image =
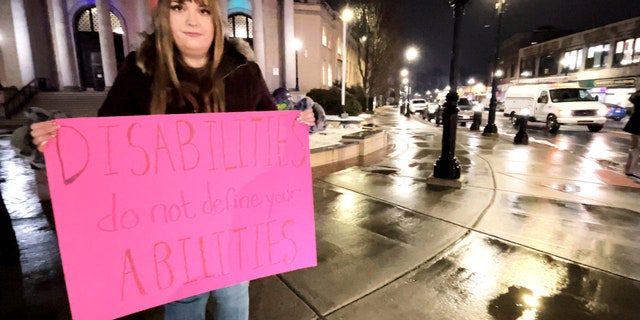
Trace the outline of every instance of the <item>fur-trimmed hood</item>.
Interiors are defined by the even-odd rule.
[[[255,56],[253,50],[250,46],[249,43],[242,39],[225,37],[224,46],[224,51],[220,65],[220,72],[223,72],[224,76],[248,62],[255,62]],[[137,52],[136,66],[145,74],[151,75],[153,66],[156,56],[155,51],[152,47],[155,43],[154,39],[155,35],[151,34],[144,42],[142,47]]]
[[[245,65],[250,62],[255,62],[255,56],[253,50],[247,42],[241,39],[233,38],[225,38],[224,52],[220,64],[218,72],[223,75],[223,78],[228,76],[232,72],[240,67]]]
[[[215,72],[217,77],[222,79],[224,83],[225,112],[277,110],[275,104],[267,87],[259,67],[253,60],[253,53],[247,43],[241,40],[233,40],[225,39],[224,50],[220,64]],[[140,115],[146,115],[151,113],[150,109],[152,97],[153,76],[155,57],[155,48],[148,44],[151,38],[147,38],[144,45],[136,52],[132,52],[127,56],[109,93],[98,113],[99,116]],[[187,73],[185,77],[180,77],[181,83],[185,84],[184,88],[191,90],[192,86],[186,85],[195,85],[196,90],[200,91],[200,86],[206,86],[208,79],[201,81],[199,72],[206,70],[181,70],[177,69],[176,72]],[[168,100],[166,113],[188,113],[196,111],[193,105],[188,106],[169,102]],[[195,101],[199,104],[204,105],[202,101]],[[201,90],[206,93],[206,88]]]

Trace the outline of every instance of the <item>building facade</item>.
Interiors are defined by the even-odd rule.
[[[513,56],[506,56],[500,67],[505,69],[500,88],[503,93],[511,85],[522,83],[566,82],[578,82],[581,86],[591,88],[592,94],[597,95],[601,101],[622,105],[627,105],[626,100],[632,92],[640,88],[640,17],[637,17],[596,28],[521,47],[518,52],[516,65]]]
[[[22,87],[35,79],[44,79],[47,87],[52,90],[74,90],[97,89],[102,85],[108,87],[113,83],[119,66],[129,52],[136,50],[142,39],[141,33],[150,31],[151,10],[158,0],[8,0],[0,2],[0,82],[4,86]],[[320,0],[295,1],[291,0],[219,0],[228,22],[227,34],[232,37],[243,38],[249,42],[254,49],[255,59],[263,72],[268,87],[272,90],[279,87],[294,88],[296,83],[296,69],[301,94],[312,88],[328,87],[335,81],[341,81],[342,48],[338,44],[341,38],[342,23],[337,12]],[[347,85],[357,84],[357,63],[355,59],[348,67]],[[354,41],[349,41],[348,54],[355,54]],[[304,44],[297,52],[294,44],[297,37]]]

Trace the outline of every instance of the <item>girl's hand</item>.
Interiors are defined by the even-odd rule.
[[[316,121],[314,113],[312,109],[313,108],[308,108],[303,111],[301,111],[297,118],[297,121],[304,124],[311,126],[315,125],[315,121]]]
[[[33,140],[33,144],[37,146],[37,147],[40,152],[44,152],[45,147],[48,141],[56,137],[58,132],[59,126],[53,121],[46,121],[42,122],[34,123],[30,125],[31,133]]]

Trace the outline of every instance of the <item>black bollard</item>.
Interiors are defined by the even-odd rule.
[[[455,156],[455,151],[456,135],[458,120],[458,114],[459,110],[457,106],[458,98],[458,94],[452,90],[446,95],[446,101],[444,105],[443,116],[443,130],[441,155],[436,161],[434,165],[434,177],[442,179],[456,179],[460,178],[461,172],[461,168],[460,164]]]
[[[472,124],[470,127],[470,131],[476,131],[480,130],[480,127],[482,119],[482,112],[480,111],[474,111]]]
[[[528,145],[528,135],[526,131],[526,128],[528,120],[528,115],[516,115],[518,118],[519,125],[519,129],[514,139],[514,144],[519,144]]]

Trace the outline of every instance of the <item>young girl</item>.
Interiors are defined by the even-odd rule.
[[[277,110],[257,64],[250,59],[250,50],[246,44],[242,45],[225,39],[221,15],[217,0],[159,0],[153,14],[153,33],[148,35],[137,52],[129,54],[105,100],[98,112],[98,116],[108,116],[249,111]],[[204,319],[207,300],[211,294],[217,302],[216,319],[248,319],[249,307],[248,282],[246,282],[173,302],[165,305],[165,319]],[[58,125],[51,120],[30,125],[33,142],[41,152],[48,141],[56,136]],[[314,115],[310,107],[298,115],[298,121],[308,125],[315,124]]]

